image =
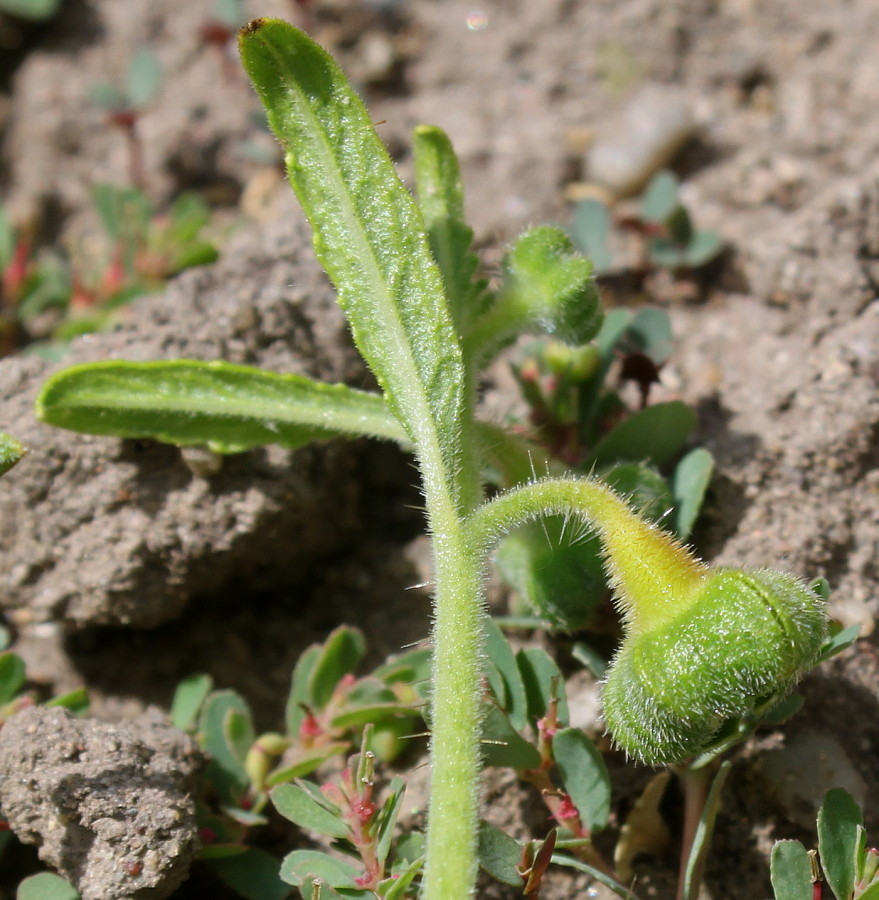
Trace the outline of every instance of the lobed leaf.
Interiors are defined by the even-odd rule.
[[[179,445],[206,445],[218,453],[232,453],[267,444],[280,444],[291,448],[343,434],[405,439],[381,397],[338,384],[324,384],[295,374],[282,375],[227,363],[178,360],[167,362],[141,362],[110,361],[77,365],[56,373],[45,382],[36,401],[36,413],[42,421],[75,431],[132,438],[151,438]]]
[[[463,183],[457,158],[448,136],[439,127],[423,125],[416,127],[413,134],[413,148],[417,197],[434,257],[442,275],[451,311],[459,332],[463,332],[477,309],[478,295],[485,285],[473,282],[478,266],[478,259],[472,251],[473,232],[464,219]]]
[[[334,283],[358,348],[380,382],[388,403],[420,451],[441,452],[448,472],[458,469],[464,400],[465,373],[461,349],[418,207],[398,177],[393,163],[375,132],[366,109],[333,59],[309,37],[280,19],[257,19],[241,30],[239,42],[243,62],[268,112],[269,125],[285,147],[288,175],[313,229],[316,254]]]

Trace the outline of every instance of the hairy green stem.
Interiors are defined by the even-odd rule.
[[[657,526],[638,517],[623,499],[596,479],[544,479],[504,493],[477,510],[468,523],[473,542],[487,548],[503,534],[539,516],[558,514],[569,515],[583,520],[598,533],[603,546],[607,570],[616,594],[620,610],[631,633],[643,633],[660,626],[677,615],[696,594],[708,575],[708,569],[674,538]]]
[[[427,509],[432,534],[435,575],[431,717],[431,783],[426,862],[423,892],[423,900],[448,900],[473,896],[477,870],[476,841],[478,818],[478,777],[480,769],[480,684],[482,675],[484,554],[469,541],[460,510],[452,500],[456,495],[476,504],[481,490],[475,466],[465,464],[456,475],[459,491],[450,491],[447,482],[453,476],[442,468],[438,454],[434,459],[420,458]]]

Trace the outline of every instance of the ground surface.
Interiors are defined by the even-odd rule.
[[[689,293],[659,277],[637,292],[609,283],[607,302],[663,304],[670,311],[678,345],[655,396],[684,398],[700,412],[698,441],[715,453],[717,473],[696,544],[716,561],[778,566],[831,581],[835,615],[864,629],[858,646],[805,684],[806,709],[784,732],[748,749],[736,763],[706,876],[709,896],[731,900],[769,896],[766,851],[776,837],[807,837],[814,795],[840,782],[869,799],[879,786],[879,674],[873,621],[879,609],[879,162],[879,10],[871,0],[829,4],[814,0],[610,0],[333,2],[316,2],[311,26],[357,80],[405,177],[409,172],[408,134],[414,124],[430,121],[447,129],[461,157],[470,217],[488,265],[496,264],[503,244],[529,223],[567,219],[567,185],[590,178],[582,163],[582,144],[607,134],[635,91],[652,81],[681,91],[701,127],[674,162],[696,221],[719,229],[731,247],[721,263]],[[176,681],[192,671],[211,671],[219,684],[237,688],[254,703],[261,727],[276,727],[292,662],[302,648],[342,621],[363,627],[378,658],[426,633],[427,597],[404,588],[422,580],[415,553],[401,554],[419,527],[409,462],[389,448],[337,447],[295,459],[270,451],[228,464],[214,483],[192,475],[171,451],[53,433],[32,421],[28,403],[47,368],[41,361],[0,363],[3,425],[29,441],[34,453],[2,483],[1,600],[36,683],[48,692],[87,683],[102,719],[130,717],[151,702],[167,704]],[[307,258],[307,241],[274,170],[242,151],[254,134],[255,100],[234,64],[198,39],[210,0],[70,0],[53,26],[27,34],[2,63],[0,181],[8,213],[50,239],[87,227],[91,186],[128,178],[125,143],[87,98],[90,83],[120,76],[135,46],[146,41],[156,46],[167,72],[164,90],[142,119],[147,189],[158,202],[185,187],[250,216],[214,270],[185,275],[162,296],[136,305],[122,331],[75,346],[73,357],[214,355],[367,384],[329,305],[329,291]],[[637,866],[643,896],[670,897],[674,850]],[[520,793],[490,785],[493,818],[540,822]],[[248,15],[301,15],[295,3],[248,0]],[[625,808],[649,775],[628,774],[613,760]],[[557,875],[541,897],[585,896],[584,884]],[[303,499],[298,513],[278,511],[289,495]],[[197,881],[174,896],[209,896]],[[666,815],[675,829],[680,805],[671,795]],[[281,535],[298,549],[265,552]],[[867,804],[867,824],[877,833],[879,819]]]

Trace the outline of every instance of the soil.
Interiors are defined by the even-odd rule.
[[[824,789],[843,783],[864,802],[879,788],[879,660],[875,631],[879,575],[879,135],[879,8],[870,0],[831,4],[810,0],[592,0],[391,1],[246,2],[247,15],[280,15],[302,23],[336,53],[361,90],[405,179],[412,173],[408,134],[421,121],[447,130],[461,158],[469,214],[487,268],[497,266],[504,244],[530,223],[570,220],[571,185],[590,181],[585,147],[612,134],[632,97],[646,85],[666,85],[687,103],[697,128],[672,161],[695,222],[721,231],[729,249],[698,279],[612,277],[600,281],[606,303],[662,305],[670,311],[677,345],[652,399],[683,398],[700,414],[695,444],[710,448],[718,467],[695,541],[699,553],[717,562],[779,567],[831,582],[833,615],[862,629],[857,645],[806,680],[804,709],[782,732],[763,735],[736,757],[706,874],[706,896],[731,900],[769,896],[768,849],[781,836],[815,842],[809,825]],[[227,459],[217,475],[196,474],[173,448],[61,433],[38,424],[30,411],[34,394],[54,365],[26,355],[0,361],[0,422],[32,449],[0,486],[0,602],[34,686],[44,696],[82,684],[91,690],[94,726],[134,721],[150,703],[166,707],[180,678],[199,670],[248,697],[260,728],[278,728],[292,665],[302,649],[343,621],[365,630],[374,663],[427,633],[429,597],[407,587],[428,581],[413,467],[403,454],[388,445],[334,443],[291,453],[272,448]],[[93,225],[92,186],[131,178],[126,141],[89,99],[90,84],[121,78],[133,50],[145,42],[157,49],[166,73],[163,90],[139,121],[145,190],[159,206],[184,188],[197,190],[238,228],[214,267],[184,273],[160,294],[135,302],[115,331],[75,342],[65,362],[110,358],[219,357],[369,387],[371,379],[353,351],[265,132],[257,124],[259,108],[229,49],[203,44],[199,32],[211,15],[212,0],[67,0],[55,21],[35,28],[3,19],[0,70],[0,186],[9,216],[44,242],[74,241]],[[495,772],[486,787],[486,814],[513,828],[541,830],[545,815],[524,789]],[[634,862],[641,896],[673,896],[675,841],[668,848]],[[652,774],[609,755],[617,798],[608,842]],[[596,896],[585,879],[554,871],[540,897]],[[222,896],[198,871],[173,897]],[[660,808],[674,835],[680,831],[681,800],[672,786]],[[149,742],[132,734],[122,742],[149,757]],[[866,825],[879,834],[875,804],[865,803]],[[485,884],[479,896],[510,896]]]

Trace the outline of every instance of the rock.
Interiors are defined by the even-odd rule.
[[[123,728],[75,717],[62,708],[31,707],[11,717],[0,731],[0,803],[12,831],[25,843],[38,845],[40,858],[76,886],[84,900],[128,900],[165,898],[184,881],[198,846],[194,803],[188,793],[202,758],[193,740],[172,728],[155,708]]]
[[[632,99],[620,118],[590,149],[587,155],[587,168],[591,177],[609,189],[618,197],[627,197],[635,194],[646,185],[652,175],[664,167],[697,131],[697,124],[690,103],[678,89],[666,85],[650,84],[640,90]]]
[[[757,771],[765,784],[767,792],[773,797],[788,819],[810,831],[814,829],[817,815],[827,791],[836,788],[844,788],[854,797],[859,806],[863,806],[867,796],[866,784],[834,736],[809,729],[788,740],[783,748],[761,754],[757,764]]]
[[[315,566],[349,542],[362,526],[356,507],[378,446],[341,441],[291,452],[274,447],[226,458],[218,475],[195,475],[173,447],[70,433],[41,424],[33,414],[33,401],[46,375],[58,368],[32,356],[0,361],[0,422],[31,451],[0,487],[0,601],[20,624],[59,618],[78,624],[101,623],[152,626],[176,616],[191,596],[247,588],[271,588],[302,583]],[[175,358],[218,359],[370,387],[368,372],[352,345],[334,293],[312,254],[310,234],[290,195],[290,209],[281,223],[240,234],[215,266],[190,271],[168,285],[166,293],[137,301],[117,330],[76,340],[62,364],[117,358],[147,360]]]

